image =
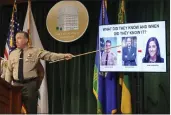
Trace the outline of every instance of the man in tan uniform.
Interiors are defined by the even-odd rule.
[[[106,49],[103,53],[101,59],[101,65],[106,66],[112,66],[116,65],[117,59],[114,53],[112,52],[111,51],[111,41],[109,40],[107,40],[105,45],[105,49]]]
[[[28,115],[29,113],[34,114],[32,113],[36,114],[37,113],[37,109],[38,91],[38,86],[37,82],[38,78],[38,74],[37,69],[40,59],[49,61],[53,61],[63,59],[68,60],[72,58],[73,56],[72,54],[68,54],[56,53],[51,52],[41,49],[33,47],[28,47],[28,40],[29,36],[27,32],[21,31],[23,32],[18,32],[16,35],[16,42],[17,48],[13,51],[10,54],[8,61],[5,77],[5,80],[10,83],[13,81],[13,85],[21,85],[23,86],[22,91],[22,100],[26,108]]]

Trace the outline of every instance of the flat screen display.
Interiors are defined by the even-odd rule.
[[[100,50],[99,54],[100,58],[100,71],[123,72],[166,72],[166,38],[165,21],[158,21],[154,22],[149,22],[133,23],[119,24],[107,25],[103,25],[99,26],[99,46]]]

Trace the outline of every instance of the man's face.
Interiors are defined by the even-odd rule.
[[[17,48],[23,49],[21,48],[24,48],[27,44],[28,40],[29,39],[25,38],[24,33],[17,33],[16,36],[16,42]]]
[[[128,38],[126,44],[127,42],[127,46],[130,47],[131,45],[131,38]]]
[[[106,42],[106,52],[110,52],[111,44],[112,43]]]

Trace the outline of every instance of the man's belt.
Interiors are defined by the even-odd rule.
[[[28,83],[33,81],[38,80],[38,77],[33,77],[35,78],[26,79],[22,81],[18,80],[12,80],[17,83],[22,83],[23,84]]]

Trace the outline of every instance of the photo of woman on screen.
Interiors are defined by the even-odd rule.
[[[165,60],[161,57],[160,52],[160,48],[157,38],[153,37],[151,37],[147,42],[146,47],[146,51],[145,56],[142,60],[143,63],[163,63],[164,61]]]

